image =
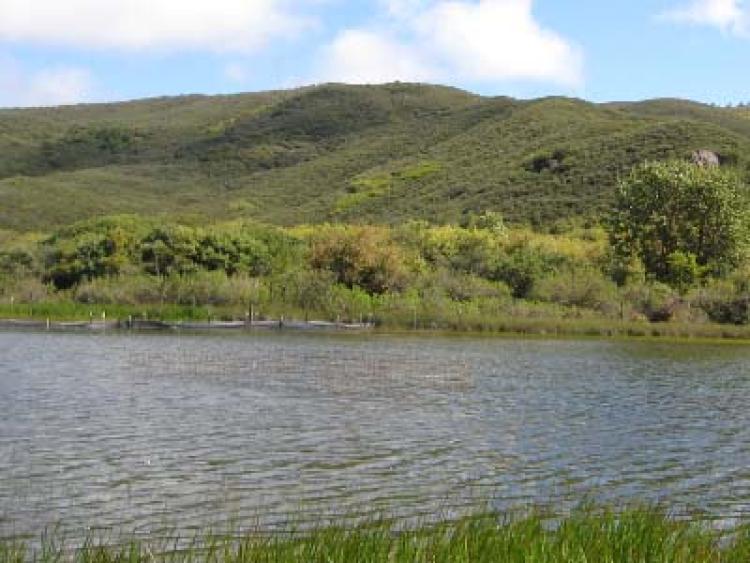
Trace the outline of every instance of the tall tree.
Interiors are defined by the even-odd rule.
[[[702,274],[719,275],[738,265],[745,251],[748,232],[748,206],[745,187],[734,173],[717,167],[703,167],[683,161],[649,162],[637,167],[619,183],[614,208],[608,222],[610,237],[616,255],[623,263],[634,257],[641,258],[647,273],[664,282],[681,285]]]

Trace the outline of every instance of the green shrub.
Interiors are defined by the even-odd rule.
[[[511,288],[514,297],[521,299],[529,297],[536,283],[544,277],[554,271],[561,261],[560,257],[551,257],[538,250],[528,247],[518,247],[507,254],[499,256],[494,270],[490,275],[491,279],[503,282]]]
[[[641,315],[650,321],[657,322],[669,321],[672,317],[677,306],[682,302],[678,294],[668,285],[657,282],[650,282],[630,285],[623,289],[623,297],[637,315]]]
[[[316,269],[331,272],[335,277],[336,281],[350,288],[361,287],[371,293],[378,294],[401,289],[406,285],[407,277],[404,250],[394,242],[386,229],[375,227],[358,227],[328,226],[315,233],[311,241],[310,256],[310,264]]]
[[[556,303],[567,306],[580,307],[599,311],[606,314],[615,315],[619,309],[619,295],[616,285],[611,281],[606,279],[600,271],[590,269],[571,269],[537,281],[530,295],[531,298]]]
[[[710,320],[717,323],[743,325],[750,324],[750,293],[745,290],[734,281],[730,280],[713,280],[703,288],[694,291],[690,298],[696,305],[705,311]]]

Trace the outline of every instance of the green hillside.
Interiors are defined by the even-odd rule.
[[[177,218],[182,221],[246,218],[282,224],[330,221],[362,221],[396,223],[408,217],[455,223],[471,212],[495,210],[512,222],[544,224],[573,217],[594,217],[608,206],[617,176],[643,160],[687,157],[695,149],[710,149],[719,153],[723,161],[747,174],[750,152],[750,116],[745,109],[723,109],[674,99],[599,105],[571,99],[555,98],[526,101],[478,96],[452,88],[413,84],[393,84],[380,86],[327,85],[287,91],[209,97],[193,96],[57,108],[0,110],[0,229],[46,230],[92,216],[130,213]]]

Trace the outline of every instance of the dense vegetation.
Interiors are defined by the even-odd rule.
[[[310,318],[357,322],[371,321],[384,326],[444,329],[513,330],[550,321],[579,322],[580,332],[595,324],[661,322],[750,324],[750,278],[747,267],[747,206],[736,175],[718,168],[706,169],[679,162],[641,166],[621,182],[618,205],[610,216],[607,227],[581,226],[555,234],[543,234],[528,228],[508,227],[497,212],[467,215],[463,225],[436,225],[414,219],[397,226],[326,224],[282,228],[243,220],[196,226],[126,215],[83,221],[46,235],[0,232],[0,315],[9,316],[85,317],[104,310],[111,316],[142,315],[151,318]],[[673,229],[654,234],[655,225]]]
[[[549,516],[534,514],[522,518],[492,515],[469,517],[457,521],[428,525],[414,529],[395,531],[393,522],[381,521],[361,524],[355,527],[330,525],[313,530],[276,534],[211,535],[186,542],[133,539],[128,541],[92,537],[83,546],[73,550],[53,535],[45,536],[38,547],[33,548],[19,541],[0,541],[0,563],[21,563],[28,560],[91,562],[209,562],[214,563],[245,562],[373,563],[398,562],[420,563],[437,562],[571,563],[598,562],[624,563],[654,561],[666,563],[743,563],[750,559],[750,536],[747,529],[734,530],[732,535],[722,534],[701,524],[683,520],[673,520],[658,510],[634,508],[617,513],[609,510],[580,509],[553,525]]]
[[[716,108],[672,100],[604,106],[557,98],[529,101],[479,97],[455,89],[409,84],[364,87],[329,85],[291,91],[208,98],[200,96],[64,108],[0,111],[0,316],[87,317],[106,309],[111,316],[202,318],[286,317],[375,322],[387,326],[503,330],[539,326],[552,319],[581,330],[615,323],[637,334],[646,320],[706,326],[710,323],[750,325],[750,273],[747,260],[748,224],[746,183],[750,172],[750,121],[744,108]],[[721,166],[700,168],[686,161],[697,148],[714,152]]]
[[[746,178],[750,145],[750,118],[743,108],[717,108],[670,99],[633,104],[596,105],[573,99],[551,98],[529,101],[481,97],[450,88],[411,84],[393,84],[381,86],[328,85],[289,91],[214,97],[189,96],[123,103],[22,110],[0,110],[0,228],[48,232],[80,220],[112,214],[132,213],[190,223],[251,218],[267,223],[289,225],[324,222],[368,222],[393,225],[412,219],[456,224],[488,209],[501,213],[509,221],[547,229],[570,218],[599,220],[612,201],[617,178],[642,161],[687,157],[695,149],[711,149]]]

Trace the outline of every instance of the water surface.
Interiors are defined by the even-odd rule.
[[[241,335],[103,335],[0,332],[0,534],[34,534],[55,523],[75,532],[94,526],[141,533],[232,524],[275,525],[294,512],[300,519],[340,513],[393,513],[407,517],[454,514],[488,503],[500,509],[548,501],[563,507],[584,497],[607,502],[636,500],[660,502],[679,510],[700,510],[728,522],[749,515],[750,502],[750,349],[740,346],[693,344],[285,334]]]

